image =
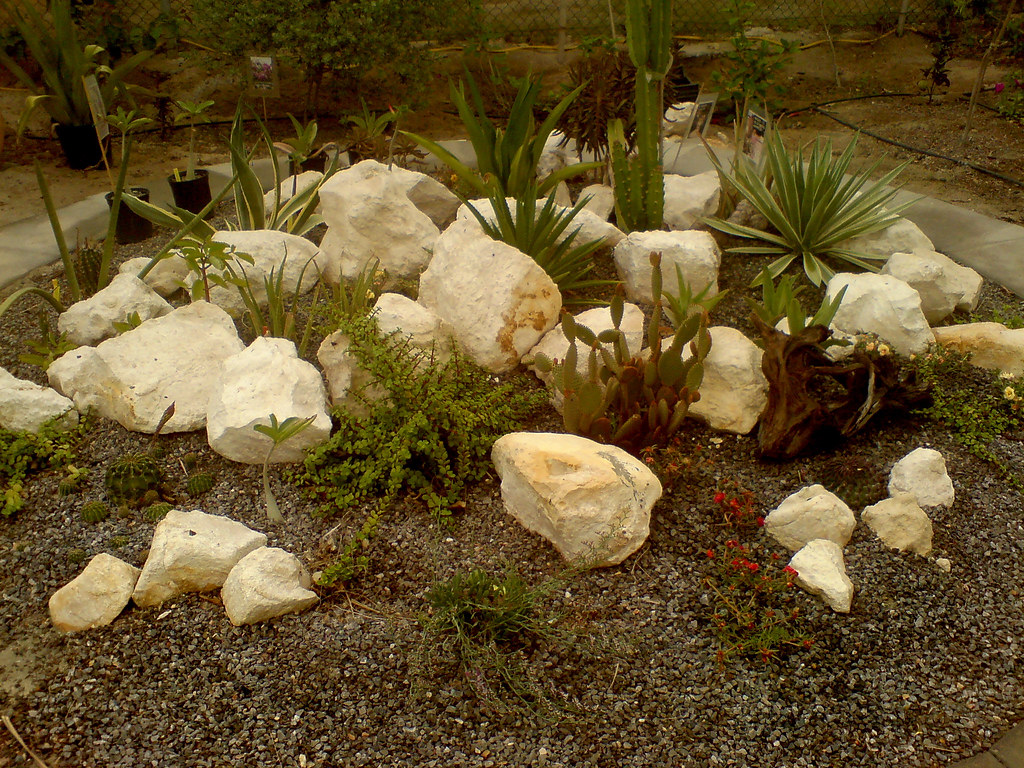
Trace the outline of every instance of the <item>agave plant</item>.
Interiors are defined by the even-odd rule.
[[[848,177],[847,172],[856,147],[856,136],[839,158],[833,158],[831,141],[816,141],[806,161],[803,149],[790,156],[777,132],[768,137],[765,147],[766,179],[746,157],[738,157],[730,173],[712,153],[711,158],[719,173],[768,220],[774,231],[766,231],[716,218],[705,219],[707,224],[727,234],[765,241],[769,245],[741,246],[727,250],[736,253],[780,255],[753,283],[776,279],[796,259],[801,259],[806,276],[816,286],[831,279],[835,271],[823,260],[832,258],[876,273],[884,258],[850,249],[843,244],[851,238],[884,229],[899,220],[899,214],[914,203],[916,199],[897,204],[891,203],[899,190],[888,186],[895,180],[907,163],[901,164],[873,183],[868,180],[880,164],[876,162],[866,170]]]
[[[567,304],[604,303],[582,299],[574,299],[571,294],[593,288],[614,285],[615,281],[592,279],[588,277],[594,265],[593,254],[602,247],[602,240],[578,242],[579,227],[566,232],[589,198],[582,198],[571,208],[564,208],[555,204],[554,191],[550,194],[542,208],[537,209],[538,193],[536,185],[530,184],[515,204],[515,213],[511,210],[504,194],[494,185],[489,200],[495,217],[493,221],[467,201],[467,205],[487,235],[496,240],[508,243],[534,259],[558,286]]]

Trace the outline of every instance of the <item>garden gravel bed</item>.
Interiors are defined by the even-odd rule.
[[[648,543],[620,566],[566,576],[554,548],[519,526],[503,509],[496,477],[468,489],[465,508],[443,527],[412,499],[385,515],[370,552],[371,571],[306,613],[243,628],[230,625],[215,593],[183,596],[155,609],[129,609],[109,627],[66,636],[49,626],[47,599],[82,569],[68,554],[107,552],[141,567],[155,525],[136,512],[87,525],[76,512],[83,499],[102,498],[103,467],[120,453],[144,448],[149,439],[104,420],[93,421],[79,449],[80,463],[91,470],[82,495],[63,499],[56,492],[59,473],[41,473],[28,482],[28,506],[4,521],[0,578],[0,705],[27,743],[52,766],[567,766],[930,766],[952,762],[985,750],[1024,714],[1022,671],[1024,539],[1024,499],[992,466],[964,450],[940,424],[916,418],[878,421],[833,453],[779,464],[757,461],[754,437],[716,434],[694,423],[684,430],[679,454],[685,467],[654,510]],[[738,533],[724,524],[712,499],[719,481],[731,481],[752,492],[762,514],[817,477],[838,456],[867,461],[883,478],[896,460],[924,445],[945,455],[958,498],[952,508],[928,510],[936,529],[930,558],[890,552],[862,525],[845,549],[847,570],[856,587],[851,613],[842,616],[802,591],[795,597],[813,645],[770,663],[738,657],[721,666],[710,624],[712,566],[705,551],[733,538],[788,556],[759,529]],[[563,577],[551,600],[569,640],[536,642],[522,653],[527,676],[549,692],[549,706],[518,707],[501,696],[491,700],[419,628],[427,590],[436,582],[476,567],[498,574],[512,567],[530,584]],[[202,432],[159,437],[175,488],[185,486],[176,458],[195,450],[217,482],[210,494],[178,505],[229,516],[269,535],[269,544],[296,553],[314,570],[329,561],[331,541],[342,540],[363,522],[352,514],[317,521],[296,487],[274,482],[287,524],[270,528],[261,502],[260,467],[234,464],[211,453]],[[15,362],[24,340],[38,335],[34,308],[23,302],[0,323],[0,364],[16,375],[45,381],[39,370]],[[736,290],[713,314],[712,322],[750,329],[739,294],[759,265],[726,256],[721,283]],[[1022,310],[1020,299],[987,284],[979,314]],[[992,447],[1019,477],[1024,461],[1021,435],[1009,435]],[[8,732],[0,729],[0,767],[29,762]],[[153,250],[145,244],[122,250],[121,258]],[[550,414],[529,428],[558,428]],[[987,374],[977,375],[978,387],[992,384]],[[934,562],[948,557],[949,574]]]

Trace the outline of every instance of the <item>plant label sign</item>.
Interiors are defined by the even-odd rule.
[[[718,98],[718,93],[714,92],[706,94],[702,92],[698,97],[692,111],[690,124],[687,130],[684,134],[684,137],[696,135],[704,136],[711,123],[715,104]]]
[[[266,98],[276,98],[280,96],[280,88],[277,62],[275,57],[267,55],[249,55],[248,60],[248,76],[251,95]]]
[[[106,117],[106,109],[97,79],[95,75],[84,75],[82,80],[97,136],[101,143],[110,133],[109,126]]]
[[[770,127],[770,118],[765,108],[751,107],[747,112],[744,127],[743,143],[742,148],[743,153],[755,163],[758,163],[763,153],[766,137]]]

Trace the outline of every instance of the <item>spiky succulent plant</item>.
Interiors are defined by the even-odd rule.
[[[137,506],[151,492],[157,493],[162,479],[162,472],[156,460],[147,453],[129,453],[121,456],[108,467],[105,478],[105,486],[112,501],[125,503],[131,506]]]
[[[106,504],[100,501],[90,501],[83,505],[80,510],[81,519],[85,522],[90,523],[96,523],[105,520],[110,514],[110,509]]]

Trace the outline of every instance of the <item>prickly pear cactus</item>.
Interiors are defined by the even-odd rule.
[[[213,477],[207,473],[200,473],[188,477],[186,484],[186,489],[189,495],[195,497],[206,493],[211,490],[215,482]]]
[[[81,519],[85,522],[90,523],[96,523],[105,520],[110,514],[110,509],[106,504],[100,501],[91,501],[83,505],[80,510]]]
[[[661,338],[662,282],[660,254],[651,253],[653,314],[647,330],[647,349],[641,354],[631,355],[620,327],[624,311],[622,295],[614,297],[610,306],[613,328],[597,334],[574,322],[570,314],[563,315],[562,330],[570,345],[564,360],[557,364],[539,355],[536,361],[538,368],[552,371],[555,386],[564,396],[563,419],[567,431],[599,441],[615,444],[634,452],[648,446],[666,444],[680,427],[692,403],[697,401],[704,371],[704,362],[711,347],[706,311],[692,314],[666,339]],[[585,375],[579,372],[579,344],[589,348]]]
[[[131,506],[136,506],[143,500],[153,501],[153,494],[159,496],[158,489],[162,480],[162,473],[156,460],[148,454],[139,453],[122,455],[109,466],[105,478],[105,486],[111,499],[116,502],[123,502]]]

